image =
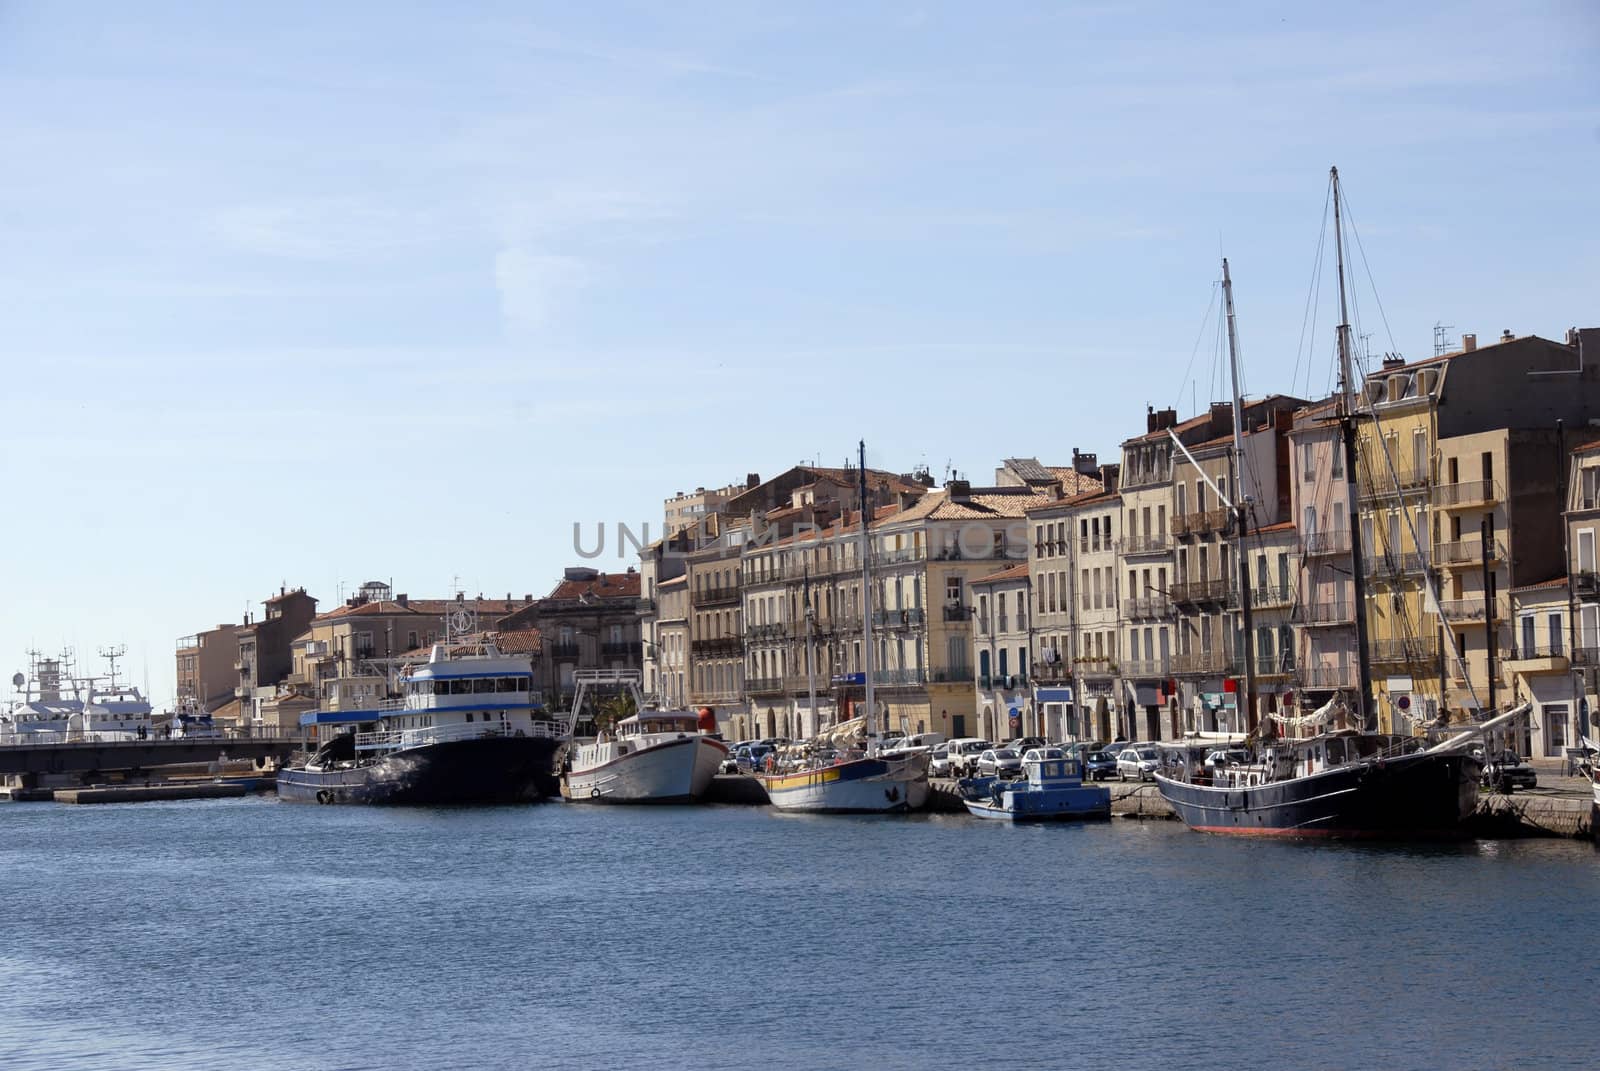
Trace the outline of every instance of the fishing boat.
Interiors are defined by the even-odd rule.
[[[756,774],[772,805],[779,810],[812,813],[901,813],[924,808],[929,794],[928,768],[930,759],[926,752],[891,756],[878,754],[874,684],[869,520],[871,512],[867,493],[864,442],[859,445],[860,555],[862,566],[862,601],[864,717],[835,727],[830,735],[842,744],[838,749],[818,740],[799,754],[787,767]],[[815,610],[807,587],[805,602],[811,709],[816,710],[812,637]],[[857,724],[864,730],[864,747],[855,747],[854,729]]]
[[[701,712],[644,710],[635,671],[599,671],[580,672],[569,722],[569,734],[590,689],[605,684],[619,685],[633,694],[637,713],[618,721],[613,731],[600,733],[593,742],[579,744],[570,755],[565,776],[567,798],[577,801],[620,803],[686,803],[702,799],[728,752],[728,746],[716,734],[716,720],[709,710]]]
[[[1029,753],[1024,759],[1024,777],[1019,779],[985,778],[964,779],[957,784],[968,812],[976,817],[1016,822],[1033,822],[1110,817],[1110,792],[1105,786],[1084,785],[1079,763],[1050,748],[1053,753],[1039,754]]]
[[[306,758],[279,771],[276,788],[281,799],[298,802],[384,804],[509,803],[541,798],[556,793],[555,758],[564,737],[560,723],[544,715],[532,692],[533,674],[530,659],[505,655],[487,638],[449,640],[433,646],[425,663],[405,670],[399,680],[400,698],[384,701],[375,709],[313,711],[301,716],[301,726],[335,733]]]
[[[119,680],[116,662],[126,653],[126,647],[120,645],[100,651],[108,663],[108,676],[90,678],[84,681],[84,699],[80,712],[69,720],[68,739],[107,742],[123,742],[149,738],[152,726],[152,706],[137,687]]]
[[[1480,765],[1466,747],[1483,732],[1526,714],[1526,707],[1495,718],[1431,747],[1417,738],[1377,733],[1367,632],[1364,569],[1353,568],[1356,643],[1360,688],[1348,701],[1341,693],[1307,716],[1268,714],[1255,734],[1255,752],[1249,761],[1207,770],[1183,744],[1167,749],[1182,756],[1156,773],[1160,793],[1191,829],[1215,833],[1336,838],[1457,836],[1476,807]],[[1356,399],[1346,298],[1338,172],[1331,173],[1341,319],[1337,333],[1342,388],[1338,400],[1352,561],[1363,562],[1355,441]],[[1226,308],[1229,365],[1232,373],[1234,458],[1243,459],[1242,403],[1239,391],[1237,340],[1231,278],[1224,259],[1222,291]],[[1233,480],[1237,504],[1207,479],[1213,490],[1235,515],[1235,561],[1246,561],[1245,540],[1249,529],[1247,467],[1240,465]],[[1253,636],[1249,570],[1240,567],[1238,596],[1245,636]],[[1244,643],[1243,700],[1247,710],[1255,694],[1253,645]],[[1193,454],[1172,434],[1177,449],[1193,462]]]

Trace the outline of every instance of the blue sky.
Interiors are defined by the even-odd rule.
[[[545,591],[570,560],[573,522],[658,522],[663,496],[816,457],[837,463],[865,436],[872,464],[984,476],[1005,455],[1066,459],[1074,446],[1110,457],[1152,404],[1189,410],[1215,391],[1215,333],[1202,325],[1222,251],[1232,259],[1248,391],[1322,392],[1329,386],[1334,301],[1325,268],[1312,344],[1302,341],[1330,163],[1340,166],[1392,342],[1362,272],[1362,326],[1375,350],[1427,356],[1436,320],[1485,337],[1600,324],[1595,178],[1600,172],[1600,9],[1581,1],[1516,5],[867,4],[863,5],[273,4],[222,11],[175,4],[0,4],[0,339],[6,367],[0,462],[7,495],[0,665],[23,666],[27,646],[130,644],[133,676],[170,695],[174,637],[239,616],[287,580],[334,604],[340,585],[387,577],[409,593]]]

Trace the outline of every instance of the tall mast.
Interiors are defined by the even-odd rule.
[[[1243,724],[1254,729],[1255,715],[1254,703],[1255,689],[1254,627],[1250,587],[1250,572],[1245,541],[1248,518],[1248,496],[1243,485],[1245,465],[1243,454],[1243,408],[1239,385],[1236,323],[1228,261],[1223,258],[1223,287],[1226,311],[1232,391],[1233,425],[1233,484],[1235,523],[1234,547],[1243,627],[1244,689],[1240,701]]]
[[[1337,271],[1340,300],[1340,320],[1337,337],[1340,364],[1341,388],[1339,409],[1342,444],[1345,462],[1346,494],[1349,522],[1359,689],[1356,707],[1366,731],[1376,731],[1377,723],[1371,700],[1373,692],[1370,658],[1364,570],[1365,566],[1359,515],[1357,472],[1355,381],[1353,376],[1342,240],[1341,195],[1337,167],[1330,168],[1335,227]]]
[[[807,676],[809,710],[812,723],[812,736],[819,736],[822,728],[816,702],[815,663],[814,622],[808,565],[803,573],[803,597],[805,605]]]
[[[858,473],[861,521],[860,536],[860,553],[862,561],[862,615],[864,687],[864,699],[866,707],[866,724],[869,756],[876,753],[876,714],[875,710],[872,617],[872,605],[870,574],[869,508],[865,470],[864,439],[858,443]]]

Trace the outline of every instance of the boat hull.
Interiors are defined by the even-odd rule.
[[[1463,821],[1476,809],[1478,762],[1462,753],[1417,753],[1383,761],[1367,761],[1330,769],[1308,776],[1243,788],[1194,785],[1157,775],[1160,792],[1191,829],[1222,834],[1343,838],[1457,837],[1464,835]]]
[[[773,806],[780,810],[807,813],[894,813],[918,810],[926,805],[929,790],[925,757],[909,757],[900,759],[863,758],[815,769],[779,774],[758,776]]]
[[[1013,787],[1000,786],[997,793],[992,785],[975,784],[963,794],[963,802],[969,813],[979,818],[1016,822],[1038,822],[1095,819],[1109,819],[1111,815],[1110,791],[1102,786],[1067,786],[1032,789],[1024,782],[1015,782]]]
[[[291,767],[278,771],[277,790],[280,799],[296,802],[415,805],[524,802],[556,794],[557,785],[554,763],[559,741],[553,737],[511,737],[498,736],[430,744],[390,753],[369,764],[343,769],[315,770]]]
[[[728,750],[725,745],[711,737],[695,736],[647,747],[586,770],[572,769],[566,774],[567,796],[574,801],[613,803],[683,803],[696,801],[704,796]]]

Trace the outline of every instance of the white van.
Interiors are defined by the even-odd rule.
[[[947,752],[952,776],[958,777],[971,776],[976,773],[978,759],[982,752],[995,746],[989,741],[979,738],[954,738],[947,743]]]

